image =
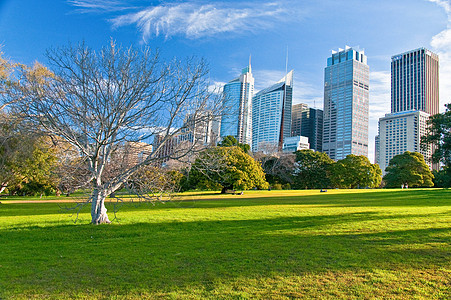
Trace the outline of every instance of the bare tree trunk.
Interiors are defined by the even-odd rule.
[[[112,223],[109,219],[107,214],[107,210],[105,206],[105,201],[106,195],[104,190],[99,190],[99,188],[95,188],[92,193],[91,196],[91,202],[92,200],[91,208],[92,224]]]
[[[9,183],[1,183],[0,186],[0,193],[1,193],[7,188],[7,184]]]

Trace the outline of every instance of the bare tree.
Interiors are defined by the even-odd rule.
[[[268,179],[271,184],[273,180],[280,181],[279,183],[286,183],[293,184],[293,177],[295,166],[295,154],[289,153],[276,152],[269,154],[263,154],[263,152],[259,152],[254,154],[254,158],[261,163],[266,175],[273,178]]]
[[[208,90],[208,83],[206,79],[208,72],[206,64],[203,60],[189,59],[184,63],[175,60],[169,63],[162,62],[158,53],[146,48],[139,50],[132,48],[123,48],[112,43],[97,52],[82,43],[76,46],[69,46],[50,50],[46,53],[53,73],[38,81],[31,81],[21,85],[22,100],[16,103],[15,110],[46,133],[62,138],[76,148],[81,156],[87,160],[92,192],[90,196],[92,224],[110,223],[105,206],[105,198],[123,185],[129,177],[143,167],[161,159],[180,159],[200,149],[195,139],[189,146],[180,147],[163,157],[155,154],[184,130],[183,123],[185,115],[190,114],[194,122],[205,122],[205,118],[217,117],[220,113],[220,99]],[[108,164],[113,163],[117,156],[113,155],[120,145],[150,140],[157,135],[163,135],[158,147],[144,158],[133,163],[111,176],[103,176]]]

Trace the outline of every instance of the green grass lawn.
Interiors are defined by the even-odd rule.
[[[90,226],[89,208],[84,208],[76,224],[69,213],[60,209],[57,203],[17,203],[21,198],[0,199],[0,299],[30,298],[135,299],[149,298],[174,299],[291,299],[295,298],[352,299],[451,299],[451,190],[399,190],[330,190],[326,193],[315,191],[249,191],[241,195],[215,195],[211,193],[187,193],[171,202],[154,205],[127,203],[122,206],[113,225]],[[56,197],[35,200],[52,200]]]

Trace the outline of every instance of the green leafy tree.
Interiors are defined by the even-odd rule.
[[[294,180],[294,187],[300,189],[311,189],[326,188],[330,186],[330,169],[334,162],[327,154],[320,152],[316,152],[312,150],[299,150],[295,152],[296,158],[295,157]]]
[[[434,177],[424,159],[423,155],[417,152],[412,152],[406,151],[405,153],[394,156],[390,161],[389,165],[386,169],[386,174],[383,179],[387,187],[399,187],[403,185],[407,185],[410,187],[432,187]]]
[[[428,147],[432,145],[434,150],[432,157],[432,163],[441,163],[445,166],[442,170],[440,177],[444,180],[440,183],[445,187],[451,187],[451,180],[447,180],[447,178],[451,178],[451,102],[446,105],[446,111],[432,116],[429,118],[428,123],[429,127],[426,135],[422,137],[421,142],[424,148]]]
[[[229,147],[236,146],[242,149],[245,153],[249,153],[250,151],[250,146],[247,144],[243,144],[238,142],[234,136],[229,135],[229,136],[224,137],[222,141],[218,143],[218,146],[223,147]]]
[[[57,158],[51,145],[46,138],[29,135],[20,135],[10,137],[1,144],[0,149],[0,161],[2,165],[2,171],[0,177],[2,184],[2,190],[6,189],[12,194],[24,194],[29,195],[44,194],[48,194],[54,191],[58,182],[58,178],[56,178],[54,171],[57,166]]]
[[[361,188],[368,187],[373,188],[379,186],[381,182],[381,177],[382,173],[380,167],[376,164],[371,164],[367,157],[361,155],[359,156],[350,154],[345,158],[336,162],[331,169],[331,178],[332,186],[339,188]]]
[[[198,187],[204,187],[208,185],[212,187],[219,185],[222,187],[222,194],[228,190],[239,189],[245,190],[256,187],[260,189],[264,189],[268,188],[268,184],[265,180],[265,174],[259,163],[237,146],[229,147],[215,147],[202,151],[192,166],[190,173],[190,181],[195,182]]]
[[[432,171],[434,178],[433,183],[434,181],[434,187],[441,188],[449,188],[451,185],[451,170],[449,170],[449,168],[445,166],[445,167],[440,170],[434,170]]]

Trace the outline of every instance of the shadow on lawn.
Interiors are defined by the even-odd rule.
[[[392,231],[382,228],[376,233],[363,233],[337,234],[329,228],[339,228],[344,224],[379,219],[398,219],[406,216],[381,216],[376,213],[362,213],[305,217],[291,217],[251,220],[181,222],[108,226],[92,226],[88,225],[44,227],[32,227],[25,230],[0,230],[2,272],[0,278],[6,289],[24,290],[34,286],[41,286],[44,294],[54,290],[66,290],[74,292],[82,289],[119,294],[137,290],[170,291],[186,287],[201,286],[208,290],[217,282],[235,278],[255,278],[335,271],[348,271],[380,269],[401,270],[411,268],[427,269],[450,268],[450,228],[400,230]]]

